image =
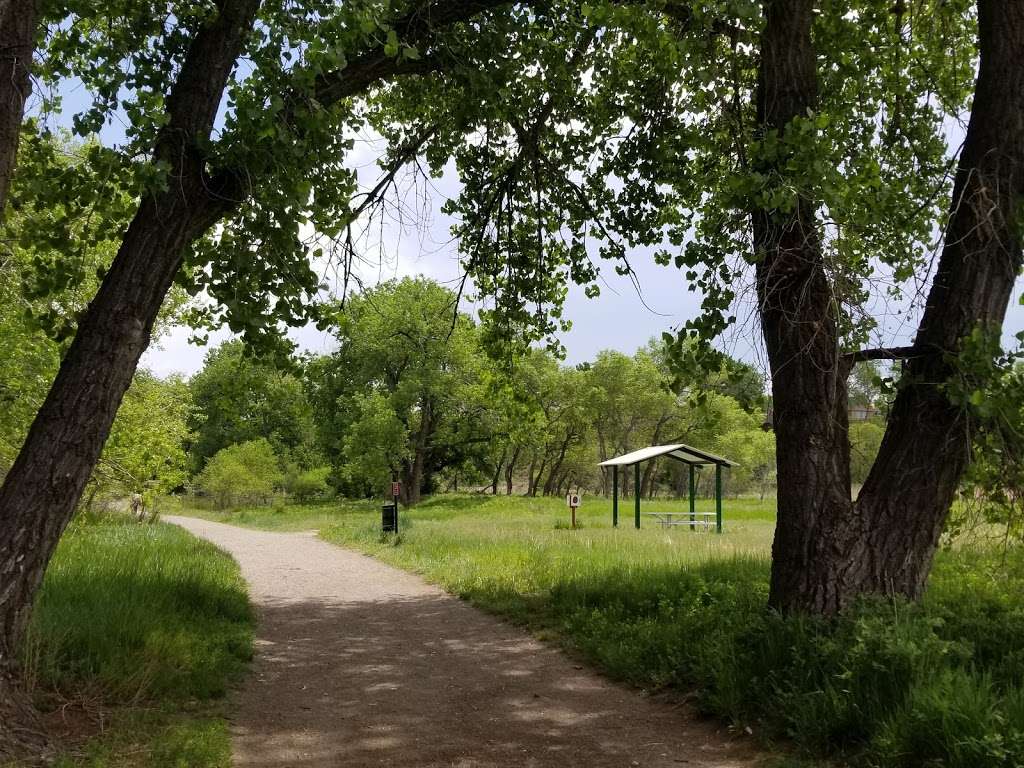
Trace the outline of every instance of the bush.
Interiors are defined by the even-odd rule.
[[[206,493],[213,497],[217,506],[221,509],[244,502],[249,503],[266,502],[283,479],[278,460],[270,443],[264,438],[230,446],[221,450],[211,458],[197,479],[197,485]]]
[[[324,466],[300,472],[290,479],[288,490],[292,493],[297,501],[304,502],[325,495],[328,490],[328,478],[332,468]]]

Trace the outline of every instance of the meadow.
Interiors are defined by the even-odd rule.
[[[703,711],[746,728],[769,743],[789,746],[798,759],[837,758],[859,765],[901,768],[1018,766],[1024,762],[1024,558],[1017,549],[965,548],[940,552],[927,597],[921,605],[866,599],[837,621],[781,617],[766,610],[770,546],[774,523],[773,501],[726,499],[724,535],[661,528],[645,517],[641,532],[633,529],[631,504],[620,506],[620,529],[612,529],[610,501],[585,498],[578,530],[568,530],[568,511],[561,499],[443,495],[404,511],[399,536],[380,534],[379,503],[355,502],[195,513],[234,524],[283,530],[318,529],[321,537],[415,572],[482,608],[501,615],[564,647],[611,676],[650,691],[668,692],[691,700]],[[684,502],[645,502],[644,511],[681,511]],[[710,509],[705,499],[697,511]]]
[[[221,551],[170,524],[140,524],[119,515],[95,519],[80,515],[69,527],[46,574],[22,656],[27,681],[55,733],[64,737],[70,749],[55,763],[62,768],[194,767],[217,768],[230,765],[230,745],[223,708],[228,687],[243,674],[252,655],[253,618],[244,582],[234,561]]]

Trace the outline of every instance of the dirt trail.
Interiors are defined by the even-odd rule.
[[[757,765],[751,746],[731,740],[720,727],[696,719],[688,709],[651,699],[607,681],[513,627],[483,613],[417,577],[320,540],[312,534],[259,532],[197,519],[165,517],[230,552],[240,564],[259,614],[255,668],[235,698],[232,726],[235,766],[256,767],[366,766],[472,768],[602,768],[616,766],[719,768]]]

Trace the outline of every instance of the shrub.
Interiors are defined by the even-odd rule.
[[[266,502],[282,479],[278,459],[270,443],[264,438],[230,446],[221,450],[211,458],[197,479],[198,486],[206,493],[213,497],[218,507],[223,508],[245,502],[251,503]]]
[[[298,501],[303,502],[322,496],[328,492],[328,478],[332,469],[325,466],[299,472],[290,481],[288,489]]]

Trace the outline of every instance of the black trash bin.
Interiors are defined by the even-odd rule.
[[[386,503],[382,505],[382,532],[398,532],[398,515],[397,510],[398,508],[396,503]]]

